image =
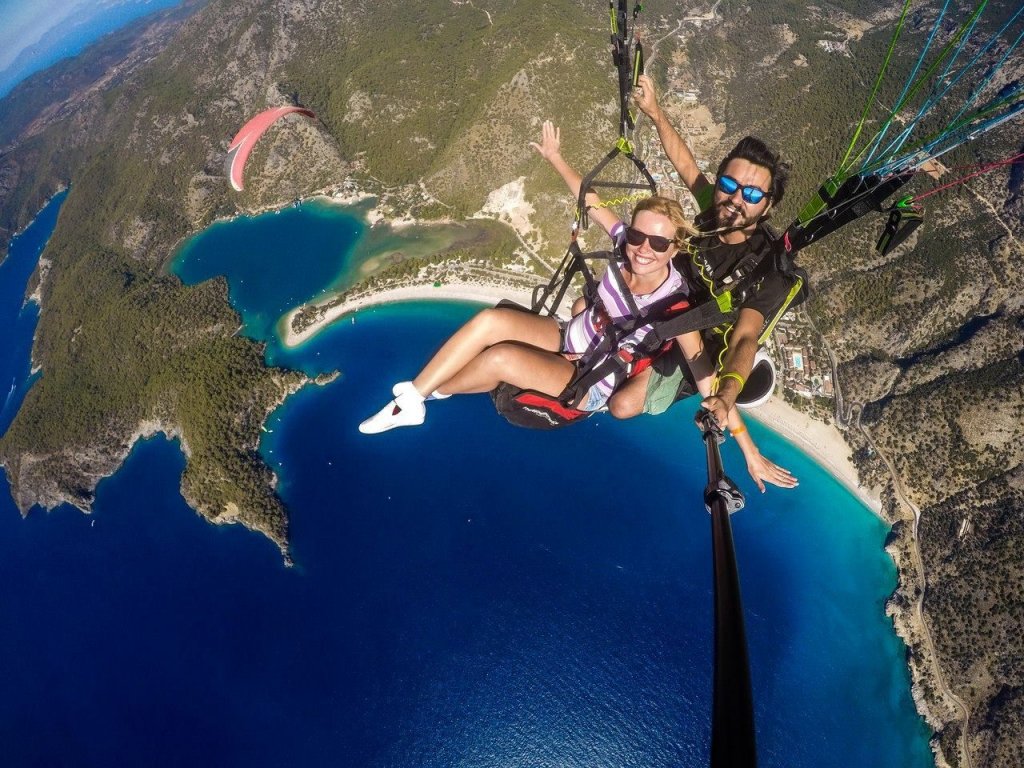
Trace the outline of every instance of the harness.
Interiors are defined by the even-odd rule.
[[[760,250],[743,259],[722,282],[729,286],[701,304],[693,305],[688,298],[678,295],[669,296],[643,309],[638,309],[622,277],[616,250],[590,254],[585,257],[606,256],[611,260],[607,267],[627,304],[631,317],[619,325],[610,322],[605,325],[603,332],[577,362],[575,375],[558,397],[501,384],[492,394],[496,407],[511,423],[536,428],[556,428],[586,418],[591,413],[579,409],[591,388],[610,376],[613,390],[629,378],[640,373],[671,348],[675,338],[685,333],[718,327],[730,321],[733,296],[740,302],[749,289],[771,272],[775,264],[768,251]],[[583,263],[584,274],[589,275],[593,298],[588,298],[588,307],[596,302],[596,283],[588,267]],[[641,341],[635,344],[623,341],[645,326],[648,331]],[[498,306],[513,307],[529,311],[510,302],[503,302]],[[789,301],[779,313],[779,317],[789,306]]]
[[[583,252],[578,241],[579,231],[588,227],[586,195],[598,187],[624,191],[623,201],[656,192],[656,183],[641,159],[635,155],[630,137],[636,123],[629,109],[629,91],[643,70],[643,50],[630,28],[626,0],[610,3],[613,58],[619,81],[619,139],[603,159],[582,179],[570,241],[564,258],[547,283],[535,287],[529,310],[507,301],[498,305],[554,316],[577,274],[584,281],[584,298],[589,309],[599,302],[598,282],[587,260],[604,261],[626,302],[631,318],[619,326],[608,322],[601,336],[576,364],[576,373],[558,398],[502,384],[491,393],[497,409],[508,421],[521,426],[549,429],[577,421],[591,414],[578,409],[592,386],[611,375],[614,387],[645,369],[669,349],[675,336],[716,327],[729,322],[733,306],[742,303],[745,293],[785,258],[780,249],[753,248],[751,258],[744,258],[730,274],[720,281],[721,287],[709,286],[713,299],[695,307],[686,297],[673,296],[639,311],[618,267],[626,260],[618,243],[610,250]],[[607,166],[620,155],[630,162],[642,180],[634,183],[599,178]],[[646,325],[647,333],[638,344],[623,341]],[[633,13],[634,22],[641,5],[636,4]],[[778,316],[787,308],[796,294],[792,295]],[[764,258],[770,251],[776,258]]]
[[[704,284],[714,303],[721,312],[721,320],[710,326],[713,336],[719,337],[721,348],[717,356],[717,367],[721,367],[728,345],[728,339],[734,324],[734,313],[747,299],[763,279],[773,272],[778,272],[791,280],[791,287],[783,302],[765,321],[757,341],[759,345],[763,344],[774,330],[777,323],[790,308],[803,302],[807,295],[808,277],[806,271],[795,265],[792,253],[787,250],[785,240],[779,238],[766,222],[759,222],[755,231],[747,241],[748,251],[728,274],[715,278],[713,274],[714,268],[706,254],[712,249],[700,246],[707,236],[690,243],[688,250],[694,270]]]
[[[668,325],[683,322],[681,317],[693,307],[688,298],[678,295],[671,295],[643,309],[638,308],[631,294],[624,284],[617,263],[611,263],[608,268],[630,312],[630,319],[619,325],[610,322],[605,325],[602,333],[578,361],[576,374],[560,396],[561,401],[575,406],[582,402],[591,388],[608,377],[612,376],[612,390],[616,389],[622,382],[646,369],[658,357],[670,348],[675,334],[671,334]],[[635,344],[627,339],[645,329],[645,336]]]

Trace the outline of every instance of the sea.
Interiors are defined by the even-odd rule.
[[[379,306],[339,320],[296,349],[284,348],[277,335],[286,310],[356,278],[370,237],[413,241],[442,235],[427,228],[374,233],[357,210],[312,200],[279,212],[218,223],[183,246],[171,268],[187,284],[225,275],[243,333],[265,344],[266,363],[309,373],[340,372],[327,386],[308,385],[290,398],[267,419],[259,452],[275,472],[290,516],[290,567],[272,542],[239,526],[211,526],[185,504],[178,489],[185,460],[178,442],[161,437],[138,442],[119,471],[100,482],[91,515],[66,506],[20,516],[0,478],[0,736],[4,765],[487,767],[707,766],[709,758],[712,675],[712,573],[709,517],[701,501],[707,470],[691,399],[664,415],[618,422],[603,414],[559,432],[536,432],[508,426],[482,394],[429,403],[424,426],[364,437],[356,425],[388,401],[392,383],[412,376],[440,343],[480,307],[462,303],[424,302]],[[750,428],[765,454],[796,473],[800,487],[757,493],[731,440],[722,447],[726,469],[748,498],[732,519],[748,639],[760,765],[790,768],[932,766],[928,729],[914,709],[904,648],[883,609],[897,578],[884,546],[887,526],[797,448],[755,423]],[[26,282],[57,219],[62,197],[56,197],[16,240],[0,269],[2,426],[5,430],[34,377],[28,355],[39,309],[24,300]]]

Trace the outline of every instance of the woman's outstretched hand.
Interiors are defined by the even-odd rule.
[[[542,129],[542,137],[540,143],[530,142],[530,144],[543,158],[549,162],[554,158],[560,155],[560,129],[555,126],[550,120],[546,120],[543,124]]]
[[[759,451],[754,450],[745,455],[748,471],[761,492],[765,492],[765,482],[784,488],[792,488],[798,486],[798,480],[786,469],[777,465],[761,455]]]

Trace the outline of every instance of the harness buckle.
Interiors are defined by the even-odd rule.
[[[627,344],[620,347],[615,355],[623,365],[627,377],[631,375],[636,361],[636,354],[635,356],[636,347],[631,344]]]

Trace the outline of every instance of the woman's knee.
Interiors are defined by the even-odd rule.
[[[488,344],[503,340],[507,337],[513,318],[509,313],[515,310],[492,307],[482,310],[471,319],[469,323],[475,333]]]
[[[640,414],[643,409],[643,391],[639,392],[631,391],[627,389],[613,394],[609,399],[607,404],[609,413],[615,418],[620,419],[625,419],[632,418]]]
[[[497,374],[501,374],[506,372],[517,364],[517,345],[507,342],[499,342],[484,349],[477,357],[477,362],[484,369]]]

